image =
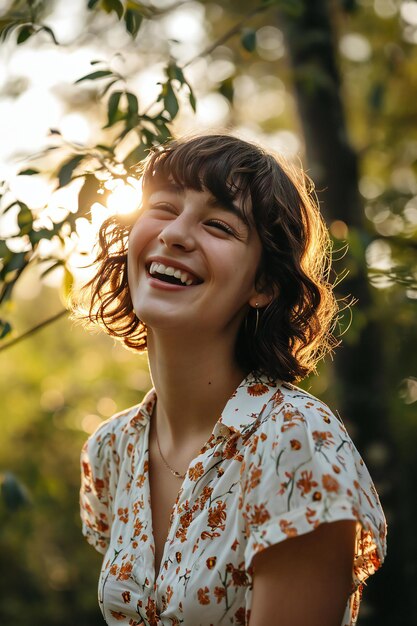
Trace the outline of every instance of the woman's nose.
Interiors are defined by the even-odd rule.
[[[168,222],[159,234],[159,239],[167,248],[178,247],[188,251],[194,249],[195,245],[195,238],[192,226],[184,214],[180,214],[174,219]]]

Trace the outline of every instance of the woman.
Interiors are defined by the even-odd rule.
[[[208,626],[222,624],[298,626],[344,626],[356,623],[362,582],[380,566],[385,552],[385,520],[371,478],[340,420],[320,401],[292,384],[309,374],[318,358],[335,345],[330,333],[337,307],[328,281],[330,240],[307,185],[273,156],[254,145],[228,135],[209,135],[169,143],[150,154],[140,171],[143,183],[142,208],[132,224],[113,217],[101,229],[97,273],[91,284],[90,319],[137,351],[147,349],[153,387],[142,403],[115,416],[100,426],[83,448],[81,502],[83,529],[88,541],[104,554],[99,586],[99,602],[107,624]]]

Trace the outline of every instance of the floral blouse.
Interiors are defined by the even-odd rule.
[[[352,590],[341,626],[352,626],[357,620],[362,583],[379,568],[385,555],[385,520],[376,491],[365,465],[342,424],[321,401],[295,386],[249,375],[239,386],[227,403],[207,442],[190,464],[171,513],[169,530],[159,572],[155,572],[150,493],[148,446],[151,414],[156,400],[155,390],[150,391],[141,404],[118,414],[103,423],[85,444],[82,454],[81,515],[85,537],[104,556],[99,583],[99,604],[107,624],[133,626],[192,626],[245,625],[249,623],[253,582],[252,556],[271,545],[314,530],[321,523],[349,519],[357,521],[356,549],[352,577]]]

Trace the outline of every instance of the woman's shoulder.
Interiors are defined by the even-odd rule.
[[[240,387],[239,408],[241,413],[258,417],[258,426],[277,428],[286,430],[298,424],[303,426],[309,430],[313,428],[327,428],[342,433],[346,433],[346,429],[339,415],[330,409],[327,404],[307,391],[293,384],[277,380],[272,380],[264,376],[258,376],[250,375]]]

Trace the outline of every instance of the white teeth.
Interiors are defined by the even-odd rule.
[[[193,284],[193,278],[188,273],[178,269],[171,266],[165,266],[164,264],[156,262],[152,262],[149,269],[150,274],[153,275],[157,273],[160,274],[164,274],[169,276],[173,276],[178,279],[180,279],[182,283],[188,286]]]

